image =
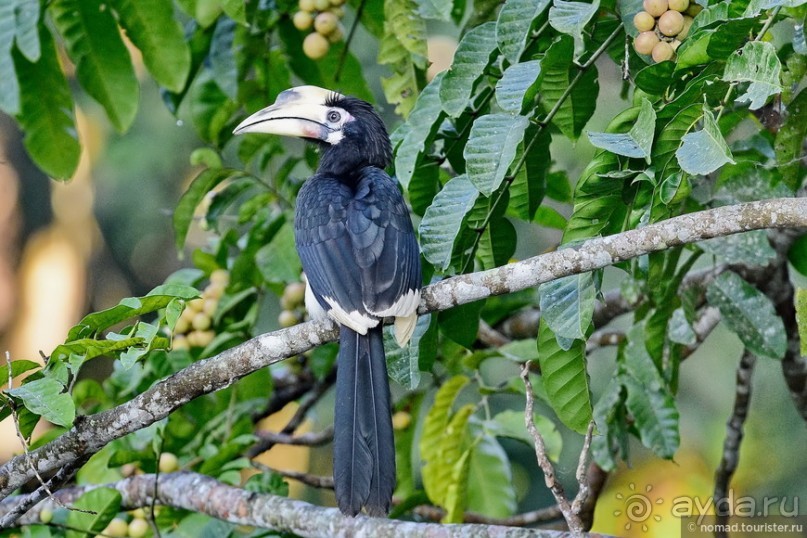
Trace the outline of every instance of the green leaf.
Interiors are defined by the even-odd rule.
[[[564,339],[576,340],[580,339],[585,340],[588,330],[591,325],[597,292],[592,272],[588,272],[564,277],[542,284],[539,289],[541,316],[542,321],[546,323],[556,335]]]
[[[563,424],[580,434],[585,432],[592,417],[592,411],[585,356],[585,341],[576,339],[568,350],[564,350],[558,345],[556,337],[547,323],[542,320],[539,326],[539,332],[537,341],[542,381],[549,403]]]
[[[75,417],[75,407],[71,396],[65,392],[64,386],[58,381],[49,377],[45,377],[26,383],[19,387],[6,391],[12,396],[22,400],[26,408],[32,412],[59,426],[70,427]]]
[[[746,92],[735,99],[735,101],[741,103],[750,101],[750,110],[756,110],[764,106],[768,98],[781,92],[782,88],[780,84],[781,66],[776,50],[773,44],[761,41],[750,41],[740,50],[731,55],[728,59],[723,77],[723,80],[731,82],[750,82]]]
[[[472,446],[468,472],[467,497],[467,506],[468,510],[494,518],[505,518],[511,516],[516,511],[517,503],[510,462],[506,452],[495,438],[489,434],[482,433]]]
[[[697,245],[707,252],[731,264],[739,264],[765,266],[775,258],[777,254],[768,241],[767,232],[762,229],[723,237],[718,237],[701,242]]]
[[[807,276],[807,235],[802,235],[793,242],[788,253],[788,257],[789,261],[797,271],[803,275]]]
[[[515,114],[519,113],[533,101],[537,92],[537,84],[541,71],[541,64],[539,59],[515,64],[507,68],[504,72],[501,79],[497,82],[495,92],[497,102],[502,109]]]
[[[428,54],[426,42],[426,27],[425,22],[419,12],[419,5],[413,0],[385,0],[384,6],[385,16],[385,23],[389,21],[389,26],[400,44],[413,55],[419,56],[422,60],[415,60],[416,64],[424,62]]]
[[[243,25],[247,25],[246,12],[246,4],[245,0],[219,0],[223,11],[232,19],[238,23]]]
[[[564,98],[557,112],[552,121],[561,131],[564,135],[573,140],[578,138],[583,128],[593,114],[599,89],[597,70],[594,65],[585,71],[572,91],[570,95],[566,95],[573,75],[571,70],[578,71],[573,62],[573,42],[571,38],[564,35],[555,41],[547,51],[541,63],[542,69],[541,91],[543,107],[547,113],[554,108],[556,104]]]
[[[638,72],[635,77],[635,83],[638,88],[651,95],[663,95],[673,80],[672,76],[675,69],[675,63],[670,61],[665,61],[653,64],[645,67]]]
[[[385,331],[384,336],[388,374],[394,380],[407,390],[414,390],[418,388],[422,370],[421,366],[428,355],[433,357],[436,352],[437,336],[437,329],[431,314],[426,314],[418,318],[412,337],[404,347],[399,347],[394,337],[392,330]]]
[[[431,19],[445,21],[449,21],[451,17],[452,7],[452,2],[443,0],[417,0],[418,8],[418,12],[420,16],[426,19]]]
[[[736,333],[745,346],[756,355],[780,360],[784,355],[787,348],[786,334],[782,319],[778,316],[770,299],[733,272],[724,272],[710,284],[707,290],[707,298],[710,304],[718,308],[727,326]]]
[[[463,219],[473,207],[479,193],[465,174],[451,179],[435,197],[431,206],[427,209],[419,226],[419,235],[423,254],[426,259],[437,268],[441,270],[447,269],[451,262],[453,247],[462,226]]]
[[[11,53],[16,32],[14,11],[16,7],[16,0],[10,0],[0,3],[0,109],[11,115],[18,114],[20,105],[20,88]]]
[[[405,189],[409,190],[409,183],[414,173],[419,156],[424,152],[426,143],[438,125],[443,116],[439,94],[440,85],[445,72],[441,72],[427,85],[418,97],[405,125],[409,128],[397,148],[395,154],[395,171],[398,180]]]
[[[539,130],[537,126],[530,124],[525,133],[525,142],[519,144],[516,162],[520,161],[526,148],[527,154],[523,165],[517,172],[509,188],[510,200],[507,208],[508,214],[527,221],[531,220],[536,214],[547,190],[547,173],[552,160],[547,157],[552,136],[545,130]],[[565,188],[569,188],[567,181]]]
[[[489,114],[477,118],[472,125],[468,142],[463,152],[466,162],[466,171],[469,179],[482,195],[489,196],[498,189],[507,174],[509,168],[516,154],[519,143],[522,139],[529,122],[528,117],[505,114]]]
[[[41,54],[37,62],[32,62],[15,50],[14,55],[14,62],[20,82],[21,93],[20,112],[17,118],[21,128],[25,133],[24,144],[27,151],[39,167],[48,175],[58,179],[70,179],[78,166],[81,150],[78,140],[73,110],[74,106],[71,93],[59,61],[52,37],[46,25],[40,25]],[[43,93],[42,88],[49,89]]]
[[[727,163],[734,163],[731,152],[710,110],[704,107],[703,124],[703,129],[686,134],[682,139],[682,144],[675,153],[679,166],[686,172],[693,175],[706,175],[716,170]]]
[[[475,83],[480,79],[491,60],[496,49],[496,22],[487,22],[468,31],[458,45],[451,67],[446,73],[440,86],[440,96],[443,110],[451,117],[458,117],[469,104]]]
[[[807,289],[799,288],[796,291],[795,303],[796,307],[796,314],[800,344],[800,354],[803,356],[807,356]]]
[[[679,415],[674,400],[646,349],[641,325],[636,325],[629,335],[629,343],[625,350],[625,364],[627,372],[619,377],[627,391],[626,408],[633,416],[642,443],[660,457],[671,459],[680,444],[680,436],[678,428]]]
[[[485,422],[485,428],[498,437],[507,437],[521,441],[533,448],[534,440],[527,430],[525,422],[525,415],[523,411],[507,410],[495,415],[492,420]],[[533,418],[537,429],[544,441],[547,455],[552,461],[559,461],[563,442],[562,436],[552,421],[544,416],[536,413]],[[531,347],[534,348],[534,342],[531,342]]]
[[[583,30],[599,8],[599,0],[595,0],[590,4],[579,2],[560,0],[555,0],[549,11],[549,24],[559,32],[572,36],[574,40],[575,58],[577,58],[584,52],[583,34]]]
[[[39,363],[23,359],[19,359],[11,361],[11,378],[17,377],[21,374],[31,370],[42,367]],[[0,368],[0,386],[6,385],[9,378],[9,370],[8,365],[4,361]]]
[[[683,138],[693,127],[702,116],[702,108],[700,103],[696,103],[682,109],[661,129],[654,146],[651,159],[656,169],[656,181],[661,184],[665,179],[679,172],[678,160],[675,158],[677,150],[681,147]]]
[[[445,514],[441,521],[442,524],[462,523],[467,502],[468,483],[468,477],[471,449],[469,448],[462,452],[459,458],[453,463],[445,491],[443,504],[446,510]]]
[[[447,338],[468,349],[472,348],[479,331],[479,322],[481,311],[485,304],[485,301],[477,301],[463,305],[458,305],[443,311],[439,312],[438,317],[439,328]]]
[[[496,38],[499,48],[510,63],[514,65],[518,63],[526,47],[527,40],[534,22],[546,9],[550,5],[550,0],[508,0],[501,8],[496,24]]]
[[[642,97],[639,115],[635,123],[628,133],[612,133],[588,132],[589,140],[594,146],[611,152],[620,155],[635,158],[645,158],[649,163],[655,130],[656,115],[652,105],[646,98]]]
[[[582,173],[577,183],[574,199],[574,207],[563,235],[563,242],[594,237],[606,230],[617,231],[621,228],[622,221],[627,210],[623,201],[623,191],[625,187],[625,182],[606,177],[602,175],[619,167],[619,157],[609,152],[601,151],[596,153]]]
[[[423,447],[427,425],[424,425],[424,435],[421,439],[421,451],[422,459],[426,462],[422,470],[422,475],[424,488],[431,501],[446,508],[448,504],[447,494],[451,486],[458,487],[462,485],[459,477],[454,471],[455,465],[460,461],[462,453],[462,441],[465,436],[466,427],[469,419],[475,408],[475,404],[465,404],[446,423],[440,433],[439,442],[436,452],[431,453],[431,458],[427,459],[423,452]],[[427,417],[428,422],[431,411]]]
[[[620,377],[612,376],[594,408],[594,414],[598,435],[593,436],[591,445],[592,457],[596,463],[605,470],[613,470],[617,467],[616,454],[627,460],[628,440],[622,393],[623,386]]]
[[[436,393],[434,402],[425,419],[419,447],[421,459],[426,462],[436,460],[440,444],[448,425],[452,406],[458,394],[471,381],[465,376],[459,375],[446,380]]]
[[[88,94],[103,106],[110,120],[119,132],[126,131],[134,120],[138,105],[139,87],[128,52],[122,40],[116,23],[111,11],[102,0],[55,0],[50,5],[54,23],[66,42],[68,53],[75,64],[78,81]]]
[[[293,226],[287,222],[282,226],[269,243],[260,248],[255,255],[255,263],[263,278],[268,282],[291,282],[299,280],[302,268],[299,258],[296,254],[295,247]]]
[[[689,346],[697,344],[697,336],[685,315],[684,309],[679,307],[673,311],[673,313],[669,320],[667,327],[667,334],[670,341],[676,343]]]
[[[214,79],[219,88],[226,94],[229,99],[234,100],[238,97],[239,76],[236,58],[235,42],[236,22],[228,17],[220,17],[215,26],[211,43],[209,56],[210,68]]]
[[[533,219],[534,223],[544,227],[557,229],[563,231],[567,226],[568,220],[556,210],[549,206],[542,206],[537,209]]]
[[[212,72],[208,69],[203,69],[195,78],[189,92],[191,120],[200,137],[205,141],[220,146],[231,137],[232,125],[228,125],[233,115],[238,110],[238,105],[227,97],[215,80]]]
[[[118,15],[118,21],[128,37],[141,52],[145,66],[157,82],[169,90],[175,92],[183,91],[190,69],[190,50],[184,38],[182,27],[174,17],[173,4],[168,0],[113,0],[112,5]]]
[[[96,535],[104,530],[121,509],[122,496],[116,489],[100,487],[89,491],[80,496],[72,505],[79,510],[70,510],[67,517],[67,524],[70,529],[67,533],[68,538],[88,538]]]
[[[485,270],[506,265],[511,259],[515,253],[517,242],[517,233],[515,227],[507,218],[499,217],[490,220],[481,237],[478,246],[477,255],[482,265]]]
[[[803,141],[807,135],[807,91],[803,90],[786,106],[784,120],[775,138],[774,147],[779,170],[782,175],[784,183],[792,190],[797,190],[803,178],[800,173]]]
[[[16,31],[16,44],[19,51],[31,62],[35,62],[39,59],[41,52],[41,45],[39,37],[39,33],[40,3],[35,1],[17,0],[15,5],[14,12]]]
[[[204,198],[206,194],[227,178],[240,176],[239,171],[223,168],[217,169],[206,169],[199,173],[192,181],[187,190],[182,196],[177,204],[173,217],[173,224],[175,236],[175,242],[178,250],[182,249],[197,207]]]

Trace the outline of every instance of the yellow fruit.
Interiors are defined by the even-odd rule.
[[[47,524],[51,522],[53,518],[53,511],[49,508],[44,508],[40,510],[39,517],[40,521],[44,524]]]
[[[180,315],[175,325],[174,330],[174,334],[177,335],[185,334],[189,330],[190,326],[190,319],[186,316]]]
[[[671,10],[664,13],[658,20],[658,27],[660,32],[665,35],[670,37],[678,35],[683,30],[684,24],[684,17],[680,12]]]
[[[652,30],[655,26],[655,21],[654,17],[645,11],[640,11],[635,15],[633,19],[633,23],[637,30],[641,32],[648,31]]]
[[[679,12],[683,12],[688,9],[690,2],[689,0],[668,0],[670,10],[674,10]]]
[[[315,0],[299,0],[298,4],[299,10],[305,11],[312,12],[316,10],[316,4]]]
[[[334,43],[338,42],[342,40],[344,36],[344,31],[343,27],[340,22],[336,28],[331,34],[327,36],[330,43]]]
[[[661,41],[654,46],[651,54],[654,61],[656,62],[660,62],[672,59],[674,55],[674,50],[671,44],[663,41]]]
[[[638,54],[650,54],[655,46],[655,45],[659,43],[659,39],[653,31],[647,31],[639,34],[634,41],[634,47]]]
[[[344,9],[340,7],[336,6],[337,7],[332,7],[328,10],[340,19],[344,16]]]
[[[211,325],[211,319],[208,315],[203,312],[198,312],[194,317],[192,321],[192,327],[197,330],[203,331],[208,329]]]
[[[175,471],[179,469],[179,462],[177,457],[175,454],[168,452],[163,452],[160,456],[158,466],[160,473],[170,473]]]
[[[643,3],[644,10],[654,17],[660,17],[663,13],[667,11],[668,7],[668,0],[644,0]]]
[[[303,51],[306,56],[313,60],[317,60],[322,58],[327,54],[330,45],[327,39],[319,33],[315,32],[307,35],[303,42]]]
[[[284,290],[283,299],[289,302],[292,307],[302,304],[304,300],[305,290],[305,285],[301,282],[293,282],[288,284]]]
[[[149,526],[145,519],[135,518],[129,523],[128,528],[128,536],[132,538],[141,538],[145,537],[149,530]]]
[[[411,413],[400,411],[395,413],[392,417],[392,422],[394,430],[403,430],[407,428],[411,423]]]
[[[291,311],[287,310],[283,310],[278,317],[278,321],[281,327],[286,328],[296,325],[298,323],[298,319],[295,313]]]
[[[330,0],[314,0],[314,5],[316,10],[319,11],[323,11],[327,10],[330,6]]]
[[[196,298],[188,302],[186,310],[191,310],[194,312],[199,312],[203,309],[204,299],[200,298]]]
[[[172,342],[172,350],[186,350],[190,349],[190,345],[187,338],[183,335],[175,335]]]
[[[202,312],[208,316],[212,318],[216,311],[219,303],[218,299],[212,298],[206,300],[204,304]]]
[[[219,284],[225,286],[229,284],[230,276],[228,271],[224,269],[217,269],[211,273],[210,278],[211,284]]]
[[[675,52],[677,49],[680,45],[681,43],[682,42],[677,39],[674,39],[670,44]]]
[[[693,2],[691,2],[685,13],[690,16],[693,17],[695,16],[703,10],[702,6]]]
[[[684,20],[682,29],[677,36],[680,41],[686,38],[693,22],[693,18],[689,16],[685,15],[683,18]]]
[[[316,31],[324,36],[331,34],[338,26],[338,19],[336,15],[330,12],[323,12],[318,14],[314,20],[314,27]]]
[[[109,536],[115,538],[123,538],[127,536],[129,524],[126,521],[120,518],[113,518],[107,526],[102,532],[104,535]]]
[[[195,331],[196,335],[196,341],[199,347],[206,347],[212,342],[215,337],[216,333],[211,330],[207,330],[203,331]]]
[[[293,16],[293,25],[299,30],[308,30],[312,25],[314,18],[311,12],[305,11],[297,11]]]
[[[203,293],[203,297],[208,298],[219,299],[224,293],[226,285],[218,283],[211,282],[205,289]]]

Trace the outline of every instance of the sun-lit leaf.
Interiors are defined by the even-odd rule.
[[[468,485],[468,477],[470,464],[471,449],[469,448],[463,451],[459,457],[451,466],[447,481],[445,481],[446,487],[442,503],[445,509],[445,514],[441,520],[443,524],[461,523],[463,521],[465,509],[467,503]]]
[[[776,258],[777,254],[768,240],[766,230],[753,230],[748,232],[710,239],[697,244],[705,251],[731,264],[739,264],[765,266]]]
[[[796,291],[796,311],[797,321],[800,343],[800,352],[802,356],[807,356],[807,289],[803,288],[798,288]]]
[[[786,333],[782,319],[778,316],[770,299],[733,272],[728,271],[723,273],[707,287],[707,300],[721,311],[722,319],[731,330],[736,333],[748,350],[759,356],[775,359],[782,359],[787,348]]]
[[[558,31],[573,37],[574,41],[575,58],[579,57],[583,52],[584,48],[583,37],[583,30],[599,8],[599,0],[594,0],[591,4],[586,3],[560,0],[555,0],[549,11],[549,24]]]
[[[75,417],[75,407],[71,396],[66,391],[62,383],[50,377],[43,377],[7,391],[11,396],[21,399],[28,410],[59,426],[70,427]]]
[[[646,98],[642,98],[640,112],[636,122],[628,133],[610,133],[588,132],[589,139],[593,146],[610,151],[619,155],[636,158],[644,158],[649,161],[652,147],[655,129],[656,115],[652,105]]]
[[[57,179],[69,179],[77,168],[81,152],[75,122],[73,99],[66,79],[61,67],[50,31],[45,25],[40,25],[41,52],[38,61],[32,62],[24,56],[15,51],[14,62],[19,79],[21,92],[20,112],[17,119],[25,134],[24,145],[31,157],[44,172]],[[41,88],[48,88],[44,93]]]
[[[431,206],[427,209],[419,226],[419,234],[422,252],[425,258],[437,268],[443,270],[447,269],[451,262],[453,247],[462,226],[463,219],[473,207],[479,192],[465,174],[451,179],[435,197]]]
[[[704,108],[703,115],[703,129],[688,133],[682,139],[682,144],[675,153],[680,167],[686,172],[693,175],[706,175],[716,170],[727,163],[734,163],[732,154],[718,126],[712,113],[708,108]]]
[[[436,458],[438,447],[448,425],[451,413],[451,408],[458,394],[470,381],[466,376],[459,375],[446,380],[437,392],[433,404],[426,417],[420,442],[420,452],[422,460],[427,462]]]
[[[561,278],[542,284],[539,289],[540,304],[542,319],[552,330],[556,335],[566,339],[584,339],[592,321],[597,291],[592,272],[587,272],[580,274]]]
[[[497,82],[495,93],[497,102],[503,110],[516,114],[520,113],[524,107],[533,100],[537,91],[537,84],[541,71],[539,59],[513,64],[504,71],[501,79]]]
[[[121,27],[125,29],[127,36],[143,55],[143,62],[156,81],[172,92],[178,92],[183,89],[190,69],[190,50],[184,39],[182,27],[174,17],[173,4],[167,0],[113,0],[112,5],[118,15]]]
[[[397,39],[406,50],[413,54],[425,59],[427,55],[426,34],[426,25],[420,13],[418,4],[413,0],[385,0],[385,23],[387,20]]]
[[[482,195],[489,196],[498,188],[505,177],[517,151],[518,144],[521,140],[529,123],[528,117],[505,114],[488,114],[475,119],[471,129],[469,139],[464,151],[468,178]]]
[[[127,130],[133,121],[138,107],[139,87],[128,51],[122,40],[114,17],[102,0],[55,0],[49,7],[56,27],[65,40],[70,57],[76,65],[76,73],[78,80],[87,93],[103,106],[112,124],[121,132]]]
[[[496,48],[496,22],[487,22],[467,32],[460,42],[455,53],[452,65],[447,72],[440,86],[440,96],[443,110],[451,117],[458,117],[468,105],[475,84],[489,64]]]
[[[564,424],[571,429],[579,433],[585,432],[592,417],[592,410],[585,356],[585,341],[575,340],[567,351],[560,347],[554,334],[547,323],[540,321],[537,343],[542,382],[550,405]]]
[[[781,64],[773,44],[761,41],[752,41],[745,44],[741,50],[737,51],[728,58],[724,74],[723,80],[731,82],[750,82],[746,92],[736,98],[736,102],[742,103],[751,101],[749,107],[753,110],[761,108],[770,96],[780,93],[782,89],[780,82]]]
[[[11,375],[9,376],[9,367],[4,363],[0,364],[0,386],[6,385],[9,377],[14,378],[15,377],[30,370],[40,368],[41,364],[28,360],[22,359],[19,359],[11,361]]]
[[[496,24],[496,38],[499,48],[510,63],[514,65],[518,63],[526,45],[534,20],[543,13],[550,4],[550,0],[508,0],[501,8]]]

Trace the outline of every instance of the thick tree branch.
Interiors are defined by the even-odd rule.
[[[197,473],[181,472],[160,475],[158,479],[152,474],[137,475],[105,486],[121,492],[123,511],[151,505],[156,490],[156,503],[203,513],[232,523],[292,533],[302,537],[320,538],[325,528],[328,536],[362,538],[411,537],[523,537],[567,538],[573,534],[559,531],[542,531],[493,525],[473,524],[445,525],[433,523],[421,523],[360,516],[354,518],[343,516],[336,508],[323,508],[299,501],[267,494],[261,494],[234,487]],[[64,489],[54,494],[63,504],[70,504],[86,491],[102,486],[84,486]],[[45,507],[55,510],[54,500],[45,500],[19,520],[20,524],[38,523],[40,510]],[[26,495],[0,501],[0,516],[14,510],[16,505],[25,501]]]
[[[597,269],[641,255],[707,239],[756,229],[775,228],[807,228],[807,199],[787,198],[727,206],[686,215],[611,236],[589,240],[578,247],[559,250],[495,269],[454,277],[424,288],[419,314],[438,311],[489,297],[518,291],[561,277]],[[78,418],[73,428],[62,436],[30,453],[30,461],[39,473],[51,472],[96,452],[111,441],[155,423],[194,398],[229,386],[246,374],[337,338],[337,328],[331,321],[313,321],[259,336],[214,357],[195,363],[160,382],[131,400],[115,408],[90,416]],[[34,471],[23,456],[18,456],[0,467],[0,498],[4,498],[34,476]]]

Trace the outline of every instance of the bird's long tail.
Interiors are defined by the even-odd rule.
[[[381,327],[370,329],[365,336],[343,326],[340,330],[340,346],[337,371],[334,436],[334,482],[337,504],[342,512],[351,516],[356,515],[364,506],[370,515],[381,516],[388,514],[396,479],[394,442],[390,411],[390,397]]]

